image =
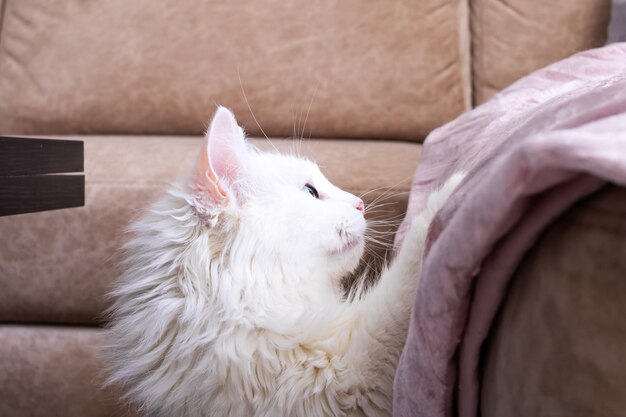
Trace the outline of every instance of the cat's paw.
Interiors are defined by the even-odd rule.
[[[447,179],[441,187],[430,194],[428,198],[425,211],[432,217],[439,211],[466,176],[466,172],[456,172]]]
[[[445,183],[438,189],[432,192],[427,199],[426,207],[417,215],[413,218],[404,242],[403,246],[408,247],[408,251],[414,253],[421,250],[425,241],[429,226],[436,214],[443,206],[455,190],[465,177],[467,173],[461,172],[457,172],[447,179]]]

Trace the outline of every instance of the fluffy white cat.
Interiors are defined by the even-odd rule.
[[[414,220],[399,253],[373,288],[345,300],[339,280],[356,268],[363,253],[366,224],[362,200],[332,185],[313,162],[290,156],[259,152],[245,141],[244,133],[229,110],[219,107],[211,123],[198,165],[190,177],[155,203],[132,227],[135,237],[126,246],[125,272],[113,292],[108,354],[112,382],[124,385],[128,398],[139,404],[148,416],[181,417],[387,416],[391,414],[393,377],[407,332],[411,304],[417,285],[423,243],[431,219],[463,177],[455,174],[442,189],[431,195],[426,210]]]

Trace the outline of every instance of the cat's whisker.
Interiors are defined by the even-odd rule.
[[[366,234],[365,237],[365,241],[376,242],[378,243],[382,243],[388,240],[392,240],[389,238],[389,234],[383,235],[380,234],[376,235],[370,234]]]
[[[391,236],[395,235],[395,231],[394,233],[373,234],[368,235],[365,239],[374,238],[382,239],[387,240],[393,240],[393,237]]]
[[[399,193],[387,194],[379,195],[375,199],[371,201],[366,203],[365,210],[366,214],[371,211],[378,208],[392,205],[396,205],[402,204],[398,201],[394,199],[402,194]]]
[[[382,220],[395,218],[399,217],[405,213],[399,213],[392,207],[386,207],[388,208],[383,207],[379,208],[377,207],[365,212],[365,216],[368,222],[375,220]]]
[[[400,219],[404,217],[406,213],[404,212],[398,212],[395,207],[374,207],[365,213],[366,219],[367,217],[368,222],[376,220],[383,220]]]
[[[395,212],[391,210],[376,210],[368,213],[367,221],[368,225],[373,226],[385,222],[394,224],[398,224],[402,222],[405,216],[405,213],[391,214]]]
[[[382,241],[390,241],[394,240],[395,232],[394,230],[394,232],[375,234],[370,234],[366,235],[365,240],[367,241],[371,239],[374,239]]]
[[[368,210],[366,206],[365,214],[371,214],[377,212],[381,212],[380,208],[392,206],[397,206],[399,202],[390,202],[388,203],[384,203],[372,206]],[[393,213],[396,211],[394,210],[389,208],[385,210],[382,210],[382,212],[389,213]]]
[[[395,197],[400,196],[404,194],[408,194],[408,192],[393,192],[392,190],[388,190],[387,192],[381,194],[368,203],[368,206],[373,206],[375,207],[378,203],[382,202],[386,202],[393,197]]]
[[[298,158],[302,158],[302,139],[294,135],[293,140],[295,144],[296,148],[296,151],[298,155]]]
[[[366,252],[366,256],[370,259],[364,262],[363,270],[361,273],[361,277],[366,277],[373,273],[381,269],[385,266],[386,259],[381,255],[373,249],[369,248]]]
[[[413,174],[402,179],[396,183],[390,186],[383,186],[368,190],[358,196],[363,199],[364,197],[373,192],[381,190],[385,190],[385,194],[395,189],[412,178]],[[410,191],[405,191],[408,192]]]
[[[392,237],[384,236],[376,236],[368,235],[370,236],[365,236],[365,241],[385,245],[394,239],[390,238]]]
[[[383,210],[380,209],[386,207],[394,207],[401,203],[397,201],[388,201],[401,194],[399,193],[391,194],[391,189],[380,195],[366,205],[364,214],[366,215],[369,223],[373,220],[379,217],[386,219],[404,218],[405,213],[400,213],[390,217],[389,215],[397,211],[392,208],[390,208]],[[375,214],[375,218],[371,216]]]
[[[240,70],[239,72],[239,67],[237,67],[237,72],[241,90],[245,101],[248,108],[256,124],[259,128],[263,135],[274,149],[277,152],[279,152],[275,145],[273,143],[269,138],[261,126],[252,110],[251,106],[248,99],[244,89],[243,84],[241,77]]]
[[[373,244],[368,246],[368,248],[365,252],[366,256],[374,266],[382,266],[385,261],[385,257],[380,253],[386,253],[387,249]]]
[[[368,230],[371,230],[374,234],[380,230],[391,229],[395,231],[400,225],[403,221],[400,219],[395,219],[391,220],[382,220],[375,222],[368,222]]]
[[[406,213],[405,211],[399,212],[392,208],[384,208],[376,206],[376,207],[371,208],[369,212],[366,212],[367,219],[372,221],[377,220],[386,220],[395,218],[399,218],[403,217]],[[384,214],[386,215],[378,215],[372,216],[372,214],[381,212],[386,213],[396,213],[392,215]]]
[[[368,218],[367,222],[370,227],[385,224],[391,225],[395,224],[399,225],[405,217],[405,213],[401,213],[393,216],[386,216],[388,215],[382,216],[372,217]]]
[[[391,195],[382,197],[378,197],[372,201],[368,203],[369,204],[365,207],[370,209],[377,208],[381,206],[394,205],[398,205],[400,201],[391,201],[390,202],[391,198],[398,196],[398,194],[395,194]]]
[[[383,262],[384,258],[376,251],[371,247],[365,251],[365,253],[367,258],[376,262],[377,263]],[[366,262],[369,266],[371,269],[371,263],[370,261],[366,261]]]
[[[369,204],[366,208],[366,213],[383,207],[394,206],[396,206],[400,203],[397,201],[391,201],[388,200],[384,201],[380,201],[373,204]]]
[[[297,123],[296,119],[298,118],[296,111],[292,111],[292,124],[293,124],[291,140],[292,140],[292,145],[295,150],[294,154],[299,158],[302,158],[302,139],[299,132],[299,120]]]
[[[365,233],[364,238],[366,244],[373,244],[377,246],[381,246],[387,247],[390,243],[394,241],[395,231],[391,231],[387,232],[380,231],[380,233]]]
[[[312,105],[313,102],[316,96],[319,89],[320,82],[318,80],[318,83],[310,99],[307,111],[303,125],[300,137],[303,138],[305,131],[306,126],[310,112]]]
[[[391,234],[381,235],[368,235],[365,237],[365,241],[379,244],[380,243],[386,243],[390,242],[394,240],[393,237],[394,233],[389,233]]]
[[[368,229],[375,230],[380,227],[399,226],[402,221],[400,217],[396,218],[389,218],[373,219],[368,221]]]
[[[394,240],[394,234],[390,234],[386,235],[370,235],[365,238],[366,243],[367,242],[380,243],[388,243]]]
[[[388,246],[393,240],[391,239],[377,238],[370,236],[366,238],[366,242],[367,241],[370,243],[376,244],[384,247]]]
[[[402,221],[400,218],[395,218],[393,219],[379,219],[368,221],[368,231],[376,231],[380,228],[383,227],[387,228],[388,227],[392,227],[396,226],[396,227],[400,225]]]
[[[375,249],[380,247],[377,245],[372,244],[368,244],[365,250],[365,252],[370,259],[373,259],[377,261],[382,261],[383,259],[382,254],[381,256],[380,252]]]
[[[369,236],[387,238],[393,239],[395,236],[398,228],[394,228],[387,231],[379,231],[372,233],[369,234]]]
[[[401,219],[405,216],[406,212],[398,212],[397,208],[392,206],[386,206],[382,207],[375,207],[365,212],[365,216],[368,221],[368,223],[375,220],[384,220]]]
[[[372,193],[381,190],[385,190],[386,192],[389,188],[389,186],[382,186],[380,187],[374,188],[366,191],[358,195],[361,199],[363,199],[368,195]]]
[[[300,123],[304,110],[304,106],[301,110],[297,118],[297,124],[295,113],[293,118],[294,120],[293,125],[293,137],[294,141],[297,145],[297,153],[298,157],[301,157],[302,145],[304,142],[304,137],[307,123],[312,105],[315,98],[319,89],[319,81],[309,101],[306,113],[303,124],[300,130]],[[310,133],[309,138],[310,140]]]
[[[393,235],[397,232],[397,228],[391,228],[387,231],[383,230],[377,230],[369,232],[365,234],[371,236],[376,236]],[[383,227],[389,227],[395,225],[386,225]]]

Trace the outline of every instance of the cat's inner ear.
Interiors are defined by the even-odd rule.
[[[228,195],[232,190],[232,186],[241,174],[246,151],[244,132],[238,125],[233,113],[225,107],[219,107],[212,120],[205,139],[205,144],[202,150],[195,179],[196,185],[199,189],[207,192],[213,201],[220,203],[224,202],[233,196]]]

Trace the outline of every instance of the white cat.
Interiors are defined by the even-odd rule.
[[[463,177],[455,174],[441,190],[431,195],[426,210],[415,219],[394,262],[382,274],[378,284],[365,293],[344,299],[339,280],[356,268],[363,253],[366,224],[362,200],[330,184],[313,162],[289,156],[259,152],[245,141],[244,134],[229,109],[219,108],[210,126],[198,165],[190,178],[156,202],[132,227],[135,237],[126,247],[128,255],[124,274],[113,293],[116,301],[111,309],[108,356],[111,366],[111,382],[124,384],[128,398],[138,403],[149,416],[188,417],[386,416],[391,414],[394,373],[406,336],[412,300],[416,289],[423,244],[430,220]]]

